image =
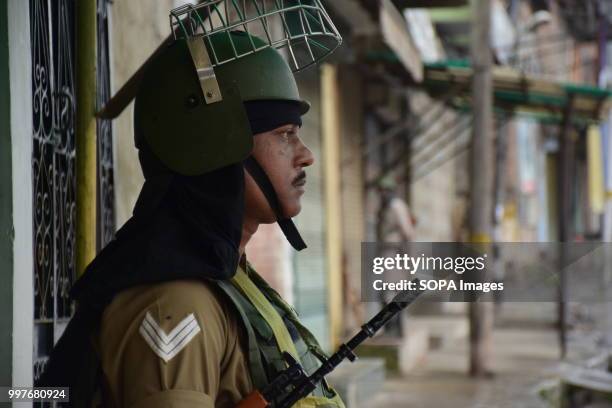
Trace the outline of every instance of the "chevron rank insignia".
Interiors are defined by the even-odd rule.
[[[166,362],[170,360],[180,352],[201,330],[201,329],[193,313],[190,314],[180,322],[167,334],[155,320],[148,311],[138,330],[147,343],[158,356]]]

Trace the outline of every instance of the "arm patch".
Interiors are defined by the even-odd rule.
[[[182,320],[168,333],[158,324],[148,311],[139,328],[139,332],[144,339],[151,348],[164,362],[168,362],[182,350],[201,330],[200,326],[197,321],[193,313],[190,314]]]

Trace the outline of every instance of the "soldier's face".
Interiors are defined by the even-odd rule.
[[[307,178],[304,169],[313,164],[314,160],[312,153],[304,144],[298,135],[299,129],[296,125],[286,125],[271,131],[255,135],[254,140],[253,156],[262,167],[270,179],[278,196],[285,217],[293,217],[301,211],[301,198],[305,191]],[[270,223],[275,222],[276,218],[265,197],[255,182],[246,171],[245,197],[246,205],[245,216],[260,223]]]

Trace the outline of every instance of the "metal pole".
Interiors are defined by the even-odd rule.
[[[343,252],[342,239],[342,208],[340,154],[341,132],[339,118],[340,96],[338,86],[339,74],[337,65],[323,64],[321,68],[321,100],[322,122],[323,158],[323,169],[325,176],[326,239],[328,276],[328,291],[330,334],[330,342],[333,347],[339,346],[344,328],[343,324],[342,257]]]
[[[573,99],[571,94],[564,112],[563,121],[559,138],[558,173],[558,227],[560,244],[558,261],[560,266],[558,266],[560,281],[559,290],[558,313],[559,339],[561,358],[565,357],[567,353],[567,342],[566,338],[567,324],[567,305],[566,301],[567,295],[566,256],[565,243],[571,240],[573,232],[572,227],[571,209],[570,205],[571,201],[571,190],[573,149],[570,131],[571,127],[571,117],[573,113]]]
[[[97,17],[97,7],[96,0],[78,0],[76,4],[76,86],[77,90],[76,129],[76,176],[77,180],[76,195],[76,271],[78,275],[82,275],[87,265],[94,259],[96,252],[96,199],[97,161],[96,150],[97,144],[95,115],[96,111],[96,69],[97,47],[96,31]]]
[[[493,121],[492,108],[493,104],[490,37],[491,0],[471,0],[473,20],[472,29],[472,46],[471,51],[474,71],[472,87],[474,120],[473,125],[473,135],[471,141],[471,157],[469,162],[470,192],[469,224],[472,243],[487,244],[491,242],[491,221],[493,194],[493,156],[494,152],[493,139]],[[493,310],[491,302],[472,301],[469,305],[470,327],[470,375],[477,377],[484,377],[490,373],[490,360],[493,319]]]

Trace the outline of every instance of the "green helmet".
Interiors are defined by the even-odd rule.
[[[258,100],[289,100],[301,104],[301,114],[307,113],[310,105],[300,98],[297,85],[290,67],[278,51],[270,47],[216,67],[215,72],[223,102],[215,103],[206,103],[190,51],[187,40],[177,40],[158,55],[148,67],[135,101],[135,129],[162,163],[175,172],[185,175],[198,175],[245,159],[252,149],[252,136],[243,102]],[[234,51],[231,44],[240,52],[250,49],[252,40],[257,47],[265,44],[261,39],[245,32],[234,31],[230,33],[221,33],[209,37],[211,45],[207,47],[209,55],[214,46],[216,59],[227,59]]]

